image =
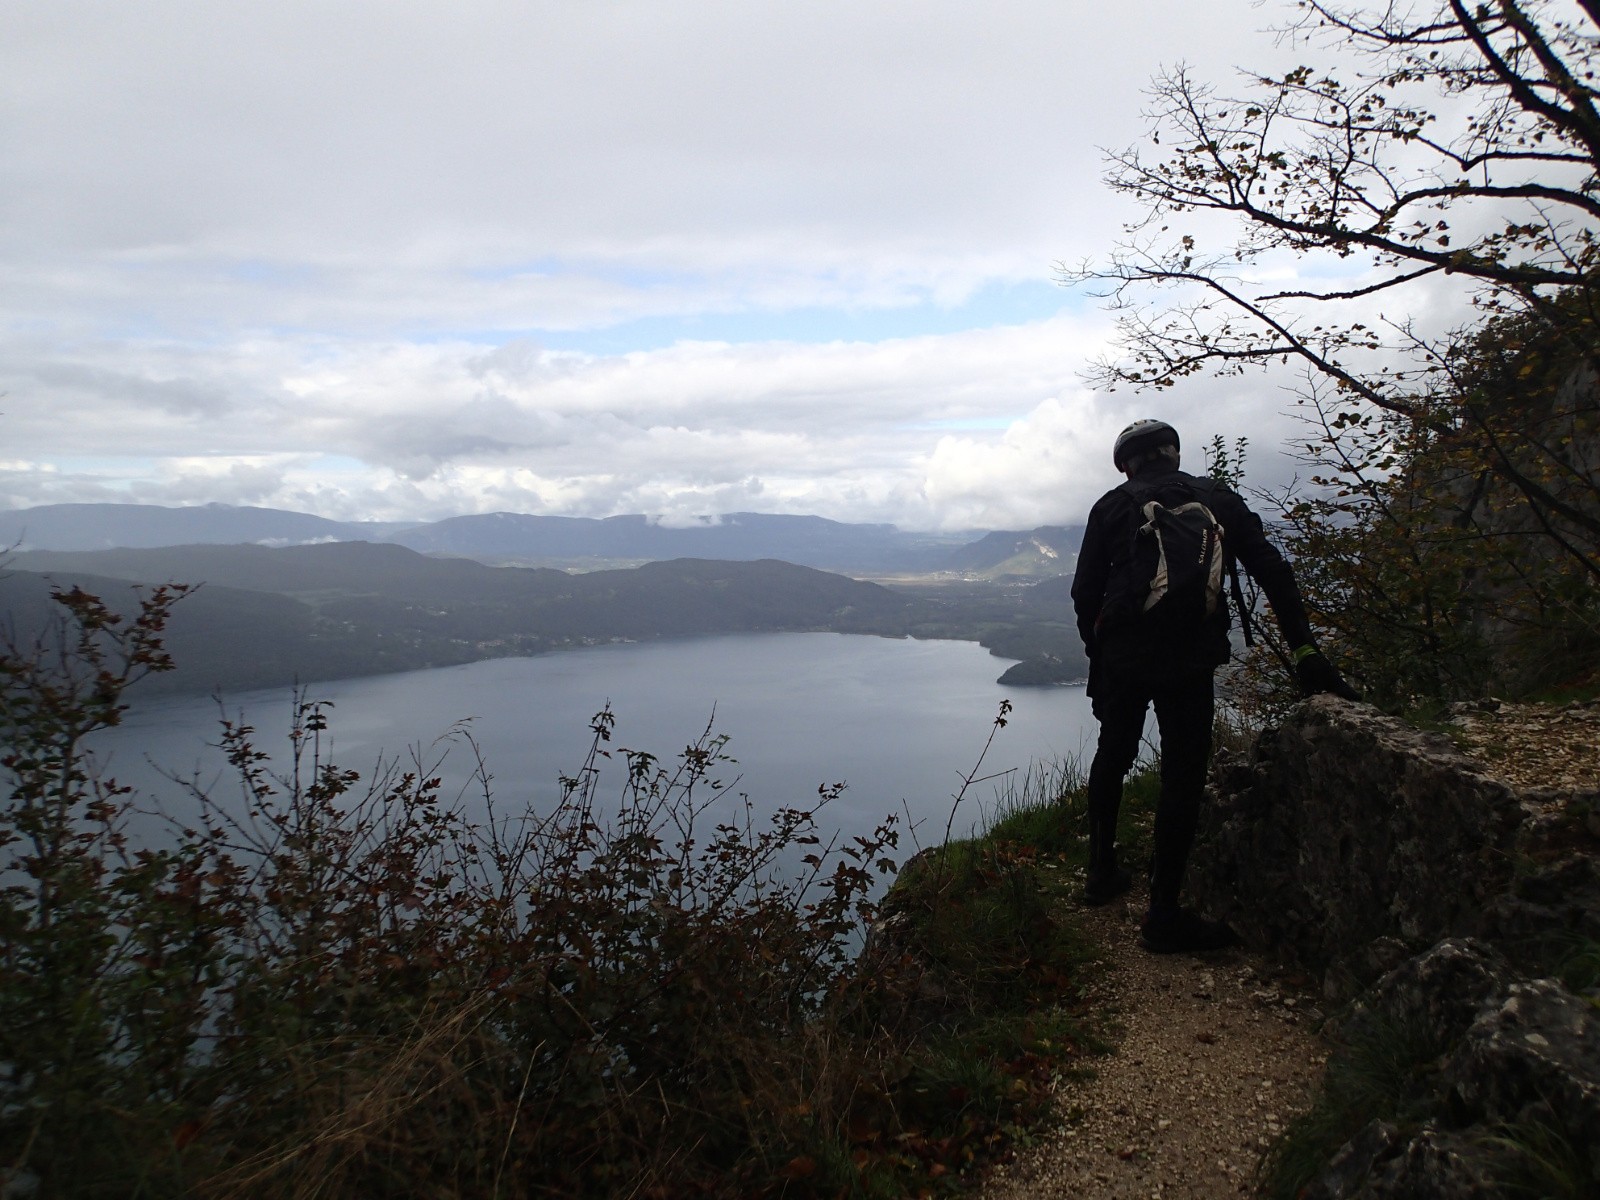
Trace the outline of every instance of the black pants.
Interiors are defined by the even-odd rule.
[[[1101,681],[1091,702],[1100,730],[1087,788],[1090,829],[1090,874],[1115,870],[1115,833],[1124,780],[1139,754],[1146,712],[1153,703],[1158,723],[1160,747],[1160,793],[1155,822],[1155,861],[1151,881],[1151,906],[1176,906],[1186,862],[1194,840],[1210,754],[1215,703],[1212,670],[1188,668],[1162,674],[1141,672]]]

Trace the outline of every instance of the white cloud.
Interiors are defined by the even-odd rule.
[[[596,516],[643,511],[678,520],[739,509],[803,512],[929,528],[1016,527],[1078,519],[1111,479],[1106,450],[1119,427],[1152,407],[1139,396],[1094,397],[1080,390],[1074,374],[1105,336],[1105,318],[1095,315],[871,343],[690,343],[608,357],[548,352],[521,340],[490,349],[471,343],[346,343],[260,339],[207,358],[186,347],[140,360],[146,377],[130,379],[98,361],[43,365],[27,384],[46,403],[20,422],[33,438],[106,460],[137,452],[143,469],[127,483],[130,498],[161,503],[233,502],[307,508],[331,516],[398,519],[474,511],[518,510]],[[1264,384],[1199,384],[1183,393],[1201,412],[1170,417],[1198,441],[1214,432],[1259,435],[1263,405],[1282,406]],[[51,497],[104,498],[103,469],[51,484]],[[237,392],[256,396],[247,414],[239,404],[184,405],[171,398]],[[115,346],[92,351],[111,363]]]
[[[1135,14],[1030,0],[916,5],[827,1],[791,8],[712,0],[665,6],[637,0],[594,4],[293,2],[213,6],[164,3],[112,6],[63,0],[13,15],[7,69],[11,102],[26,115],[10,174],[25,184],[48,178],[77,187],[54,197],[26,185],[10,203],[46,234],[121,252],[161,257],[195,245],[223,255],[306,248],[309,233],[324,264],[399,251],[402,266],[487,258],[541,243],[583,256],[695,266],[812,258],[853,261],[839,250],[866,238],[924,256],[931,246],[959,259],[979,245],[1008,252],[1060,227],[1059,211],[1095,160],[1092,135],[1132,133],[1140,86],[1161,59],[1193,58],[1259,19],[1247,5],[1235,15],[1172,2]]]
[[[992,306],[997,288],[1049,282],[1052,262],[1102,253],[1125,216],[1100,185],[1100,150],[1137,136],[1143,84],[1161,63],[1185,59],[1214,74],[1278,53],[1250,32],[1268,19],[1251,3],[1083,7],[1046,0],[821,1],[792,7],[709,0],[528,4],[518,0],[286,0],[270,5],[58,2],[14,11],[0,53],[0,410],[10,464],[0,468],[0,502],[119,498],[271,504],[344,517],[410,518],[502,509],[594,515],[643,510],[676,522],[732,508],[789,511],[934,528],[1072,520],[1105,482],[1103,446],[1138,400],[1083,395],[1077,377],[1108,336],[1105,316],[1047,290],[1016,311]],[[1258,430],[1280,402],[1268,391],[1194,387],[1187,401],[1217,396],[1218,427]],[[830,339],[810,325],[863,332]]]

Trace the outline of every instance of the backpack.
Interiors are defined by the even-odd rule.
[[[1106,614],[1116,624],[1174,633],[1193,632],[1225,610],[1223,587],[1228,565],[1223,528],[1208,505],[1212,489],[1202,480],[1198,487],[1170,479],[1154,485],[1131,480],[1121,486],[1134,500],[1144,521],[1134,527],[1131,553],[1122,568]]]

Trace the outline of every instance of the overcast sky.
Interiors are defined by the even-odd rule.
[[[593,516],[646,511],[673,520],[737,510],[802,513],[921,529],[1021,528],[1079,520],[1113,478],[1110,439],[1136,415],[1171,419],[1195,452],[1213,434],[1250,436],[1257,479],[1284,476],[1291,397],[1269,380],[1196,381],[1158,396],[1092,394],[1081,377],[1110,331],[1098,301],[1057,285],[1054,264],[1104,256],[1128,214],[1101,185],[1102,153],[1140,138],[1142,93],[1159,67],[1184,62],[1218,81],[1283,59],[1264,29],[1285,11],[1240,0],[1089,3],[1084,0],[928,0],[447,2],[10,0],[0,65],[0,507],[89,500],[270,505],[341,518],[409,519],[501,510]]]

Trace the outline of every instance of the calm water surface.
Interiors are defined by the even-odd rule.
[[[500,812],[528,803],[545,808],[558,793],[558,778],[581,767],[589,741],[588,721],[608,701],[617,717],[614,744],[671,758],[713,722],[738,765],[724,771],[763,813],[782,805],[808,806],[820,784],[842,782],[848,786],[825,823],[848,833],[868,830],[887,814],[909,812],[923,845],[940,839],[962,777],[974,767],[1003,698],[1014,704],[1007,727],[998,732],[982,771],[1025,771],[1031,764],[1082,756],[1092,749],[1094,725],[1082,687],[1002,688],[994,681],[1007,664],[971,642],[900,640],[820,633],[739,635],[598,647],[526,659],[502,659],[449,668],[316,684],[309,695],[331,701],[333,757],[343,766],[365,771],[379,758],[430,745],[464,719],[484,752]],[[226,781],[226,768],[216,750],[218,707],[212,699],[168,699],[135,705],[122,726],[99,737],[95,747],[110,773],[174,809],[180,792],[156,768]],[[264,751],[281,751],[292,705],[288,688],[226,697],[230,716],[242,710]],[[996,801],[998,780],[974,785],[957,814],[956,831],[964,832]],[[470,776],[471,756],[459,745],[450,751],[445,774],[457,786]],[[619,793],[623,771],[614,768],[601,795]]]

